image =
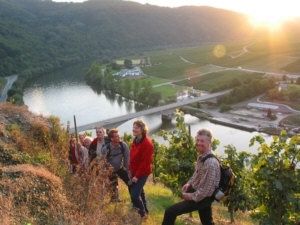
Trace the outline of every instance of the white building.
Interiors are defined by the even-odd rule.
[[[120,71],[112,75],[115,75],[113,76],[128,77],[132,77],[143,76],[144,74],[141,68],[139,67],[135,67],[132,69],[123,69]]]
[[[262,110],[266,110],[270,109],[276,111],[279,109],[279,106],[269,104],[259,103],[248,103],[247,106],[247,108],[252,108]]]

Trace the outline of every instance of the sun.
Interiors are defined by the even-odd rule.
[[[296,15],[295,10],[296,9],[298,5],[293,4],[288,4],[288,2],[287,1],[285,5],[282,1],[270,3],[271,2],[268,1],[260,3],[260,7],[254,8],[253,8],[247,13],[249,17],[250,22],[256,27],[258,27],[262,26],[267,27],[272,30],[276,30],[280,29],[283,24],[287,21],[292,19]],[[299,15],[299,12],[296,14]]]
[[[250,16],[249,17],[250,22],[253,26],[258,27],[266,27],[270,29],[271,30],[279,30],[282,25],[282,24],[290,19],[289,16],[287,16],[276,14],[272,14],[268,13],[270,14],[258,15],[258,14]]]

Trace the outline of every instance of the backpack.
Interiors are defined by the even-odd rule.
[[[111,155],[111,153],[110,142],[105,145],[105,146],[108,150],[107,154],[106,155],[106,159],[108,163],[109,158]],[[125,157],[125,149],[124,145],[122,141],[119,142],[119,143],[121,147],[121,153],[123,157],[124,160]],[[123,162],[122,162],[123,164],[125,163]]]
[[[212,158],[212,157],[216,158],[219,162],[220,166],[220,181],[218,187],[214,192],[212,196],[216,199],[215,200],[219,201],[223,199],[223,197],[228,196],[234,183],[235,176],[232,170],[229,166],[222,164],[218,158],[213,154],[210,154],[206,156],[201,160],[203,164],[208,158]]]

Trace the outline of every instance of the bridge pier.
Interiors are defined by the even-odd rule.
[[[167,111],[163,111],[161,115],[162,122],[166,122],[170,123],[172,120],[174,114],[174,110],[169,110]]]

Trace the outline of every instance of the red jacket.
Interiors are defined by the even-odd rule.
[[[153,144],[150,138],[146,137],[139,143],[132,142],[130,149],[130,156],[129,169],[131,173],[132,177],[137,177],[138,179],[142,177],[143,176],[148,176],[151,174],[152,170],[153,155],[154,149]]]

